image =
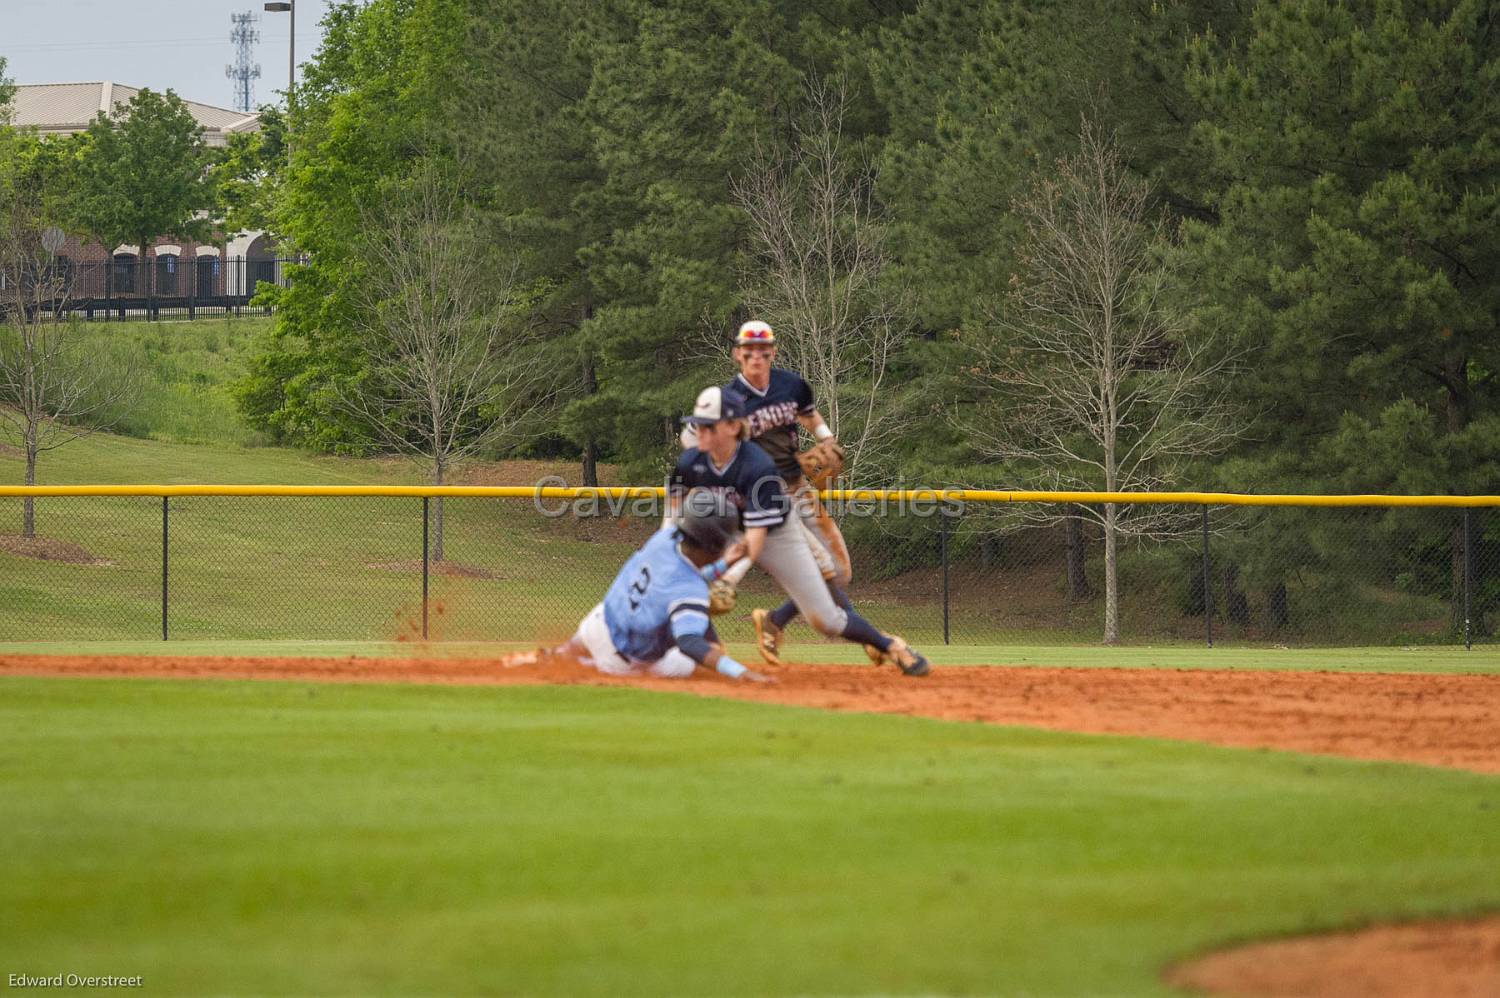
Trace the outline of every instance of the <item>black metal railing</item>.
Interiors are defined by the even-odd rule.
[[[78,262],[59,257],[38,278],[44,282],[50,302],[42,306],[48,311],[95,321],[117,321],[133,319],[193,318],[200,314],[240,314],[251,307],[251,302],[261,284],[286,286],[291,278],[291,268],[301,261],[287,258],[221,258],[217,256],[184,257],[161,255],[140,260],[133,256],[106,261]]]

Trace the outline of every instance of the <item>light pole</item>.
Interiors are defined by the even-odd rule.
[[[265,12],[288,12],[290,21],[287,103],[287,112],[284,128],[287,164],[289,169],[292,161],[292,121],[295,96],[295,0],[277,0],[277,2],[264,2]],[[280,262],[275,265],[279,271]]]
[[[264,2],[264,11],[269,12],[287,12],[290,16],[289,71],[289,79],[287,95],[288,99],[288,114],[290,115],[294,99],[295,77],[295,0],[279,0],[279,2]]]

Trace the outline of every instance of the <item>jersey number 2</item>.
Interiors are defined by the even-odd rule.
[[[650,584],[651,578],[649,568],[643,565],[638,576],[631,584],[629,600],[632,612],[638,610]]]

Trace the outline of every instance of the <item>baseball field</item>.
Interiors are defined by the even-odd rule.
[[[0,598],[7,630],[0,658],[0,972],[19,981],[60,976],[139,978],[142,991],[163,994],[1039,994],[1500,994],[1500,652],[1493,647],[1084,647],[1040,632],[1036,643],[986,643],[978,626],[949,648],[923,637],[934,674],[918,681],[865,665],[860,651],[799,639],[775,686],[754,689],[717,679],[627,682],[530,662],[518,643],[265,640],[337,619],[386,630],[411,590],[409,537],[381,534],[381,518],[308,504],[289,538],[275,519],[197,500],[174,507],[174,641],[151,640],[160,577],[152,508],[123,520],[117,506],[38,506],[42,531],[86,549],[94,563],[69,564],[0,551]],[[401,465],[316,459],[273,448],[196,447],[185,429],[156,439],[86,438],[49,470],[50,482],[403,481]],[[550,614],[578,594],[543,590],[474,547],[457,550],[490,573],[444,579],[450,597],[507,585],[504,609]],[[572,566],[597,590],[628,544],[583,535],[551,537],[540,571]],[[152,426],[213,427],[223,403],[209,392],[157,413]],[[455,518],[454,544],[507,524]],[[726,628],[744,661],[754,657],[743,620]],[[931,613],[895,591],[881,611]],[[326,562],[319,573],[287,558],[309,546]],[[246,640],[192,639],[231,626]],[[501,604],[468,602],[476,621]]]
[[[927,680],[827,660],[787,667],[764,689],[715,680],[623,682],[474,645],[257,643],[149,645],[0,647],[0,907],[8,913],[0,960],[7,973],[135,976],[152,993],[883,994],[1167,994],[1181,987],[1245,987],[1269,967],[1304,975],[1289,993],[1490,993],[1500,907],[1500,657],[1439,649],[1294,652],[1159,650],[953,648],[939,653]],[[1244,942],[1409,922],[1420,935],[1343,950],[1197,966],[1192,958]],[[802,658],[833,658],[813,645]]]

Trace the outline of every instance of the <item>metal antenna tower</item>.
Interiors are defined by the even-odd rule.
[[[234,81],[234,109],[247,113],[253,111],[253,81],[261,76],[260,65],[252,63],[253,47],[260,37],[259,33],[253,26],[259,19],[250,10],[242,13],[230,13],[233,26],[230,38],[236,47],[237,56],[235,64],[226,65],[226,77]]]

